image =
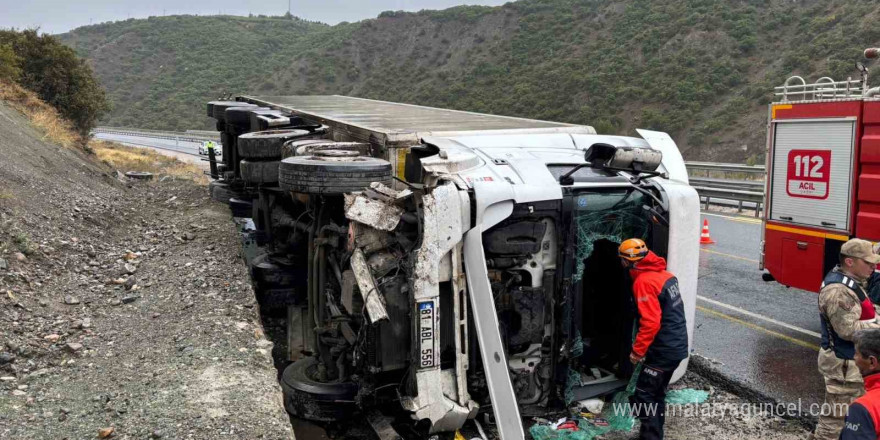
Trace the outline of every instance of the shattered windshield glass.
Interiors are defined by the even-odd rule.
[[[605,239],[618,243],[628,238],[646,238],[649,226],[649,220],[641,206],[647,203],[646,196],[640,192],[632,189],[621,189],[612,191],[596,192],[584,192],[575,196],[574,211],[574,226],[576,230],[577,243],[576,250],[576,260],[577,264],[574,275],[574,282],[580,281],[584,270],[584,262],[590,255],[597,240]]]

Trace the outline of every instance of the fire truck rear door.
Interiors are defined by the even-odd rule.
[[[849,223],[851,200],[852,163],[856,118],[836,118],[832,119],[818,119],[778,120],[773,122],[774,137],[771,180],[771,197],[769,209],[769,218],[775,221],[849,232],[852,227]]]

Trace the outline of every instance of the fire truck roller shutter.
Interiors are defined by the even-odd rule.
[[[854,143],[855,119],[842,118],[838,120],[827,119],[817,120],[784,120],[774,122],[773,166],[769,212],[771,221],[842,231],[850,231],[852,162]]]

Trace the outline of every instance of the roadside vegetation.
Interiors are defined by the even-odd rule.
[[[182,162],[173,157],[158,153],[150,149],[130,147],[116,143],[80,137],[70,122],[63,118],[55,108],[42,101],[35,93],[7,80],[0,80],[0,99],[28,117],[33,125],[43,133],[43,139],[65,148],[82,149],[95,155],[98,160],[116,170],[124,171],[144,171],[196,181],[201,184],[207,184],[207,178],[201,170],[194,165]],[[0,191],[0,199],[12,198],[12,192]]]
[[[74,51],[53,36],[39,33],[36,28],[22,31],[0,30],[0,80],[16,82],[25,88],[36,93],[39,98],[55,108],[81,136],[86,136],[95,124],[110,108],[104,92],[87,63],[76,55]]]
[[[32,124],[44,133],[44,139],[66,148],[75,148],[84,146],[83,138],[76,132],[71,122],[63,118],[57,109],[41,100],[36,93],[26,89],[18,84],[7,80],[0,79],[0,100],[5,101],[17,110],[23,113],[30,119]]]
[[[94,154],[98,160],[116,170],[124,171],[144,171],[192,180],[207,185],[207,179],[198,167],[148,149],[129,147],[114,143],[89,139],[88,133],[99,116],[109,108],[103,91],[90,70],[70,49],[51,36],[37,35],[36,31],[29,30],[24,32],[0,31],[0,99],[27,116],[33,125],[43,133],[43,139],[64,148],[81,149]],[[12,198],[12,192],[0,191],[0,199]]]
[[[131,147],[112,142],[97,140],[91,140],[88,145],[100,161],[117,170],[124,171],[142,171],[164,176],[168,176],[190,180],[206,186],[209,180],[202,170],[193,164],[185,163],[172,156],[164,155],[148,148]]]

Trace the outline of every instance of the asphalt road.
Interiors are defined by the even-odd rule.
[[[817,297],[815,293],[786,287],[774,282],[764,282],[758,269],[758,259],[761,236],[761,223],[753,219],[704,214],[703,218],[709,220],[711,236],[717,243],[713,245],[703,245],[701,254],[694,349],[696,354],[717,362],[713,366],[721,373],[737,380],[772,398],[788,403],[801,403],[806,412],[810,404],[822,402],[824,394],[823,378],[817,371],[817,357],[820,331],[817,310]]]

